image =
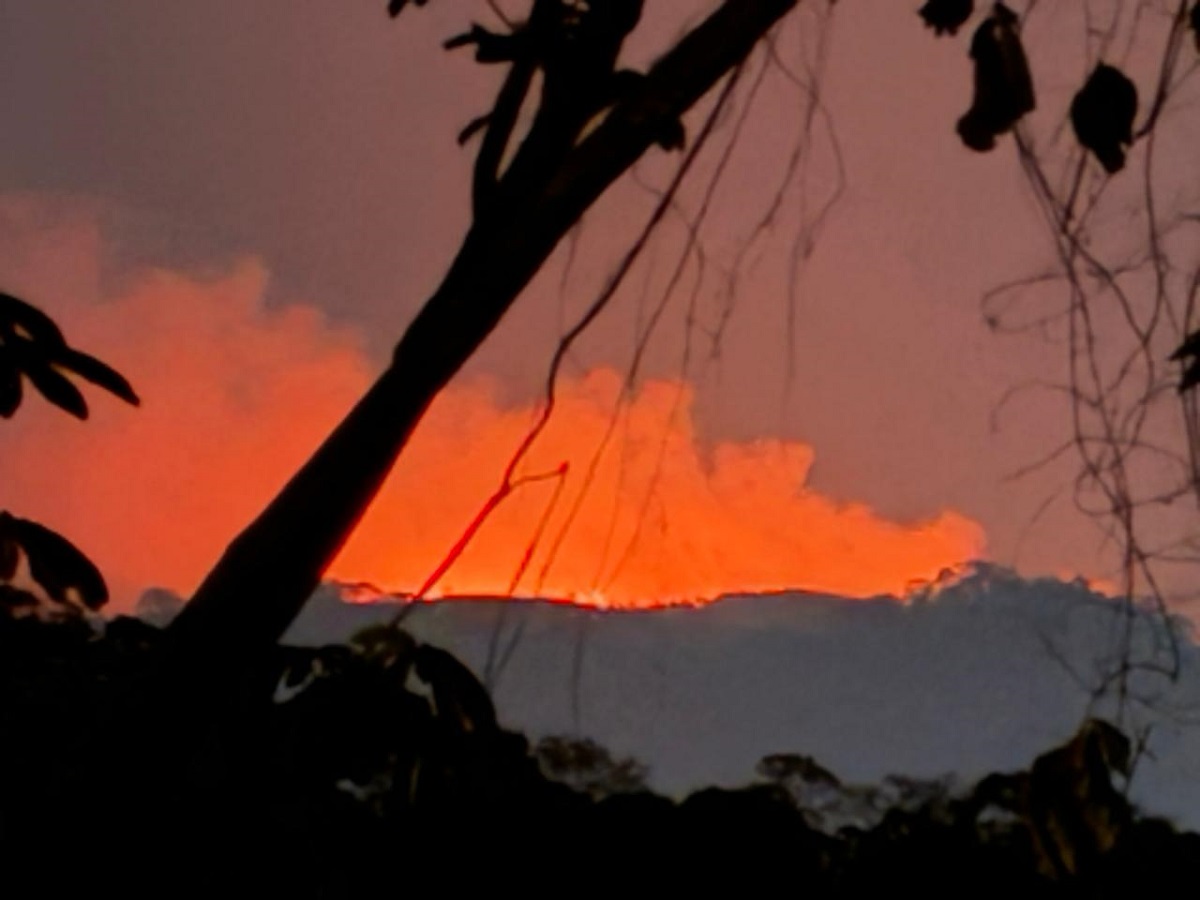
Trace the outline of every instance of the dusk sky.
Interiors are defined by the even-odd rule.
[[[472,145],[460,149],[454,135],[488,108],[503,72],[439,48],[485,6],[440,0],[389,21],[383,0],[163,3],[158,0],[0,0],[0,283],[55,316],[71,341],[128,374],[145,401],[137,411],[98,396],[84,425],[33,402],[0,432],[0,505],[67,533],[105,569],[123,609],[150,583],[186,592],[360,394],[446,269],[468,225]],[[1046,270],[1054,252],[1007,136],[990,155],[965,150],[953,126],[971,102],[970,26],[955,38],[934,38],[909,4],[841,0],[832,11],[812,3],[783,23],[778,57],[797,72],[816,59],[821,24],[829,53],[819,82],[823,104],[778,217],[749,253],[730,308],[727,274],[784,176],[806,105],[805,93],[777,71],[767,74],[702,230],[703,272],[693,258],[649,345],[640,383],[553,568],[537,556],[521,589],[599,594],[616,603],[797,586],[856,596],[893,591],[976,555],[1028,573],[1113,578],[1097,528],[1072,508],[1069,487],[1078,463],[1071,454],[1024,478],[1007,479],[1070,437],[1069,407],[1059,393],[1027,390],[1000,406],[1010,388],[1064,377],[1065,349],[1033,334],[997,335],[986,326],[982,297],[991,287]],[[411,590],[431,570],[494,485],[531,416],[556,339],[591,301],[646,217],[679,158],[655,150],[586,217],[572,259],[563,247],[433,412],[333,575]],[[676,263],[685,231],[672,217],[621,293],[569,360],[557,423],[529,463],[530,473],[569,463],[570,477],[540,553],[556,533],[602,436],[638,338]],[[503,590],[553,493],[548,482],[520,494],[443,584],[446,590]],[[1060,38],[1078,25],[1039,9],[1025,37],[1040,96],[1033,127],[1052,131],[1087,69],[1083,55]],[[642,67],[713,3],[650,3],[628,61]],[[693,215],[762,62],[757,55],[681,202]],[[831,132],[843,156],[845,188],[798,266],[797,236],[838,183]],[[689,292],[699,282],[687,369],[680,380]],[[710,338],[731,307],[718,350]]]

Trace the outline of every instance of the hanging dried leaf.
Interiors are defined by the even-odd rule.
[[[1178,387],[1179,392],[1187,391],[1200,382],[1200,330],[1189,335],[1180,347],[1175,350],[1170,357],[1170,361],[1188,361]]]
[[[977,29],[972,40],[970,55],[974,62],[974,94],[972,106],[959,120],[957,130],[965,145],[977,151],[988,151],[994,147],[996,137],[1010,130],[1021,117],[1035,108],[1035,100],[1029,68],[1019,36],[1017,16],[1001,3],[996,3],[992,13]]]
[[[1124,168],[1126,149],[1133,141],[1133,124],[1138,105],[1137,88],[1125,74],[1115,67],[1102,63],[1096,67],[1084,86],[1073,99],[1070,112],[1071,122],[1080,144],[1092,152],[1110,175]]]
[[[1200,359],[1193,359],[1185,370],[1178,386],[1178,391],[1182,393],[1191,389],[1200,383]]]
[[[1169,358],[1172,361],[1178,361],[1183,359],[1188,356],[1200,356],[1200,329],[1188,335],[1183,344],[1173,352]]]
[[[388,9],[389,15],[394,18],[400,14],[408,4],[410,0],[389,0]],[[427,0],[411,0],[416,7],[422,7],[426,4]]]
[[[935,34],[939,36],[945,33],[955,35],[960,27],[969,19],[973,12],[974,8],[973,0],[928,0],[919,12],[926,25],[934,30]]]

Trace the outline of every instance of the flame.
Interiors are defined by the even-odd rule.
[[[34,397],[0,433],[0,504],[64,532],[94,558],[108,576],[123,609],[150,583],[190,592],[233,537],[268,501],[370,383],[370,366],[354,331],[331,326],[314,308],[297,305],[270,311],[261,303],[267,275],[251,262],[222,278],[201,282],[158,271],[126,284],[120,297],[69,309],[42,302],[75,344],[105,359],[129,376],[144,399],[142,409],[125,408],[92,392],[93,419],[81,425]],[[980,526],[952,510],[915,524],[888,521],[863,504],[840,504],[806,486],[815,453],[807,444],[777,440],[702,445],[692,421],[693,390],[689,385],[655,380],[625,396],[617,373],[602,369],[560,385],[558,405],[548,427],[517,472],[528,480],[499,505],[432,594],[541,594],[602,607],[703,601],[725,593],[797,588],[855,596],[902,593],[908,584],[982,555],[985,540]],[[372,508],[330,571],[330,577],[412,592],[429,576],[498,485],[502,470],[536,416],[538,405],[505,406],[487,382],[454,385],[435,403]]]
[[[805,589],[859,597],[902,592],[913,579],[928,578],[979,555],[984,547],[981,528],[960,515],[948,511],[929,521],[905,525],[887,521],[862,504],[840,505],[804,486],[815,455],[805,444],[775,440],[718,444],[706,453],[696,437],[691,415],[693,392],[689,385],[652,380],[621,404],[621,379],[614,371],[602,369],[560,386],[555,414],[519,471],[531,475],[567,470],[561,478],[548,477],[522,485],[501,504],[439,586],[441,594],[507,593],[527,552],[530,560],[516,586],[517,592],[564,597],[590,605],[623,607],[699,601],[730,592]],[[330,573],[337,578],[366,578],[393,589],[414,589],[447,551],[497,484],[509,456],[528,430],[537,406],[501,409],[486,384],[456,386],[432,408],[383,493]]]

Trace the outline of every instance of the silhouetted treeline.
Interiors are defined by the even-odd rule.
[[[533,746],[521,735],[499,728],[485,690],[450,654],[386,627],[372,628],[347,645],[308,649],[280,647],[268,672],[242,679],[233,704],[184,730],[142,720],[162,633],[137,619],[117,618],[101,636],[79,618],[53,624],[0,616],[0,854],[8,882],[32,878],[47,897],[66,887],[165,896],[239,896],[251,888],[289,897],[355,897],[397,895],[414,887],[633,887],[652,877],[701,886],[725,876],[749,885],[785,884],[802,896],[857,896],[904,891],[972,895],[1125,896],[1198,873],[1200,838],[1136,813],[1112,780],[1129,762],[1129,741],[1111,725],[1090,721],[1071,743],[1040,756],[1027,772],[994,775],[958,795],[937,784],[890,778],[886,790],[850,789],[806,756],[776,755],[763,761],[763,782],[739,790],[705,789],[677,802],[644,789],[644,770],[629,760],[615,760],[593,742],[557,739]],[[838,793],[879,807],[873,822],[832,827],[828,805]],[[217,680],[223,661],[210,661]]]

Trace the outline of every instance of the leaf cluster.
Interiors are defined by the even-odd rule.
[[[127,380],[114,369],[92,356],[70,347],[56,324],[40,310],[11,295],[0,293],[0,417],[10,418],[19,407],[23,398],[22,375],[50,402],[80,419],[88,418],[88,406],[81,392],[65,374],[70,373],[107,390],[128,403],[139,405],[139,399]]]
[[[0,511],[0,582],[10,582],[15,577],[21,555],[27,560],[30,575],[54,601],[65,606],[76,605],[91,611],[99,610],[108,600],[108,591],[102,576],[97,567],[70,541],[53,531],[33,521],[16,517],[5,511]],[[0,605],[26,606],[36,599],[26,592],[7,586],[0,588]]]
[[[103,388],[134,406],[141,402],[130,384],[119,372],[100,360],[69,345],[57,324],[39,309],[7,293],[0,293],[0,418],[11,418],[20,406],[24,396],[23,380],[27,379],[48,401],[81,420],[89,417],[86,399],[68,377],[68,373]],[[30,576],[61,609],[71,614],[99,609],[108,601],[108,591],[100,571],[73,543],[45,526],[0,509],[0,615],[21,615],[38,611],[39,597],[14,583],[22,556],[27,562]]]

